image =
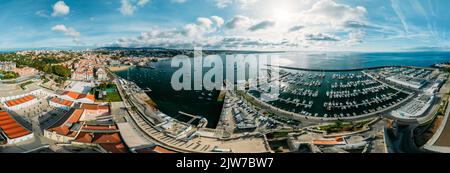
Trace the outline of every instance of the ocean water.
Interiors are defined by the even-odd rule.
[[[217,101],[218,91],[177,91],[173,90],[170,82],[173,74],[179,68],[171,68],[171,60],[163,60],[152,64],[156,69],[134,67],[125,71],[115,72],[120,76],[135,82],[142,88],[150,88],[153,92],[147,93],[156,103],[161,111],[179,120],[187,122],[190,118],[180,114],[179,111],[208,118],[208,127],[214,128],[218,122],[223,103]],[[294,52],[286,52],[284,53],[274,53],[268,55],[275,55],[279,57],[279,64],[283,66],[312,69],[323,69],[330,70],[363,68],[394,65],[403,66],[413,66],[428,67],[434,64],[446,62],[450,61],[450,52],[411,52],[389,53],[316,53]],[[204,74],[208,69],[204,68],[203,70]],[[199,69],[193,69],[192,71]]]
[[[403,66],[413,66],[428,67],[434,64],[450,61],[450,52],[404,52],[382,53],[316,53],[288,52],[286,53],[282,53],[274,54],[280,56],[280,65],[292,67],[312,69],[349,69],[373,67],[394,65]]]

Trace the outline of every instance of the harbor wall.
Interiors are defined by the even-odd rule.
[[[284,69],[297,70],[305,71],[322,72],[348,72],[355,71],[372,70],[384,68],[390,68],[394,67],[405,68],[424,69],[434,69],[432,68],[423,67],[405,66],[382,66],[370,67],[362,68],[344,69],[317,69],[301,68],[297,67],[279,66],[274,66],[267,64],[268,67],[276,67]]]

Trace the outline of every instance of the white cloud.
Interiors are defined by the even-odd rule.
[[[62,24],[60,24],[53,26],[51,29],[53,32],[62,33],[67,36],[71,37],[73,42],[78,45],[84,45],[85,43],[80,39],[81,35],[80,33],[73,28],[69,27],[66,27],[66,26]]]
[[[255,19],[245,16],[240,15],[236,15],[230,20],[225,24],[225,27],[230,30],[241,31],[248,31],[253,32],[255,31],[264,30],[275,26],[276,22],[272,20],[261,20]]]
[[[249,17],[244,16],[240,15],[237,15],[235,16],[224,25],[229,29],[235,29],[239,30],[246,29],[251,26],[253,22],[252,21]]]
[[[136,7],[131,4],[128,0],[121,0],[121,6],[119,10],[121,13],[122,14],[127,16],[132,15],[133,15]]]
[[[145,47],[149,46],[168,47],[188,47],[188,45],[193,45],[198,43],[202,43],[199,38],[196,38],[187,33],[186,29],[180,29],[182,30],[174,29],[163,29],[155,28],[150,31],[146,32],[142,32],[141,35],[135,38],[121,38],[116,41],[112,44],[113,46],[130,47]]]
[[[147,5],[145,4],[149,3],[150,0],[138,0],[137,3],[137,5],[141,7]]]
[[[365,22],[353,21],[350,20],[348,21],[343,22],[343,27],[347,28],[360,29],[377,29],[381,28],[381,27],[374,25],[369,24]]]
[[[359,30],[358,31],[352,32],[349,33],[348,36],[347,44],[350,46],[358,44],[363,43],[363,38],[365,37],[365,33],[363,31]]]
[[[120,13],[126,16],[130,16],[134,14],[134,13],[139,7],[143,7],[151,1],[149,0],[121,0],[121,7],[119,9]]]
[[[249,28],[249,31],[255,31],[262,30],[275,26],[275,22],[274,21],[264,20],[266,21],[262,21],[254,25]]]
[[[45,10],[40,10],[36,12],[35,15],[40,16],[38,17],[43,17],[47,18],[50,17],[47,11]]]
[[[352,21],[364,21],[367,10],[361,6],[353,7],[343,4],[339,4],[332,0],[320,0],[312,6],[312,8],[301,13],[300,17],[305,23],[312,24],[324,24],[339,25],[344,22],[351,20]]]
[[[294,26],[290,28],[289,28],[288,32],[295,32],[300,30],[304,28],[304,26],[299,25],[295,25],[297,26]]]
[[[147,32],[142,32],[140,36],[133,38],[121,38],[111,44],[111,46],[134,47],[145,47],[152,46],[176,48],[191,48],[195,46],[200,46],[209,48],[226,49],[238,49],[269,48],[293,46],[298,46],[300,42],[298,41],[292,41],[284,39],[276,39],[274,40],[248,36],[217,34],[222,32],[222,26],[226,26],[223,19],[218,16],[213,16],[208,18],[204,17],[199,17],[196,22],[185,25],[180,28],[168,29],[154,28]],[[239,21],[232,24],[234,22],[227,22],[228,27],[240,28],[242,27],[244,32],[249,33],[253,33],[248,29],[254,26],[256,30],[262,30],[269,27],[273,24],[271,21],[264,21],[256,22],[257,20],[242,16],[235,16],[233,21]],[[247,20],[249,23],[245,25],[241,26],[241,20]]]
[[[53,5],[53,11],[52,16],[55,17],[68,15],[70,12],[70,7],[66,5],[64,1],[59,1]]]
[[[239,6],[241,8],[245,8],[252,4],[253,4],[259,1],[260,0],[215,0],[216,6],[216,7],[220,8],[224,8],[230,5],[235,4]]]
[[[236,5],[237,4],[242,8],[246,8],[250,5],[255,3],[259,1],[260,0],[235,0]]]
[[[224,24],[224,19],[218,16],[213,16],[212,15],[211,20],[214,21],[217,26],[220,27]]]
[[[148,32],[143,32],[140,36],[133,38],[121,38],[112,44],[112,46],[133,47],[137,47],[158,46],[174,48],[191,48],[195,46],[199,46],[218,49],[269,49],[273,50],[278,48],[282,49],[303,48],[312,45],[335,45],[342,40],[334,35],[316,32],[312,33],[307,32],[299,34],[299,32],[287,34],[285,29],[279,33],[272,33],[275,26],[275,21],[254,19],[244,16],[239,15],[234,17],[225,23],[221,17],[213,16],[208,18],[204,17],[199,17],[195,23],[191,23],[177,29],[166,29],[154,28]],[[303,27],[297,27],[299,29]]]
[[[213,22],[208,18],[200,17],[197,19],[197,23],[198,22],[200,26],[203,26],[209,29],[210,27],[211,29]]]
[[[152,47],[156,46],[158,47],[181,48],[191,48],[197,46],[199,46],[216,49],[251,49],[264,48],[271,49],[289,47],[296,47],[300,45],[300,42],[292,42],[288,40],[266,40],[258,38],[254,38],[242,36],[226,36],[226,37],[217,35],[215,36],[204,37],[193,39],[189,36],[185,35],[177,30],[163,30],[153,29],[152,31],[140,33],[142,34],[136,38],[121,38],[109,46],[132,47]]]
[[[167,47],[189,47],[193,45],[197,45],[201,46],[208,45],[215,43],[218,38],[217,36],[209,36],[209,34],[217,32],[221,27],[224,23],[222,18],[217,16],[213,16],[208,18],[204,17],[199,17],[196,23],[191,23],[184,26],[180,28],[170,29],[166,29],[154,28],[147,32],[142,32],[141,35],[135,38],[121,38],[111,45],[117,46],[128,47],[160,46]]]
[[[304,49],[314,49],[319,50],[361,44],[366,35],[366,30],[377,32],[385,29],[380,26],[371,24],[366,18],[367,10],[361,6],[353,6],[337,3],[333,0],[320,0],[313,2],[308,2],[310,5],[301,10],[291,10],[284,13],[273,13],[282,15],[276,17],[269,14],[260,18],[254,18],[254,16],[262,16],[243,12],[246,16],[237,14],[233,17],[226,20],[218,16],[206,17],[198,17],[195,23],[191,23],[174,29],[164,29],[156,28],[149,32],[142,33],[139,37],[133,38],[121,38],[114,43],[115,45],[136,47],[155,46],[159,46],[177,48],[191,48],[195,46],[202,46],[207,48],[240,49],[269,49],[273,50],[278,48],[283,49],[295,50]],[[257,1],[224,0],[219,2],[224,4],[235,3],[253,3]],[[289,7],[289,4],[284,4],[277,9],[281,10],[286,9],[280,7]],[[270,8],[273,6],[268,6],[264,8]]]
[[[312,41],[323,41],[328,42],[332,41],[331,42],[339,41],[341,40],[337,37],[332,35],[321,33],[318,33],[314,34],[309,34],[305,35],[305,40]]]
[[[182,31],[181,31],[184,35],[189,37],[192,38],[200,38],[204,36],[204,34],[206,34],[211,33],[216,31],[221,27],[223,23],[223,19],[217,16],[213,16],[209,18],[201,17],[197,18],[197,23],[193,23],[186,25]]]
[[[219,8],[224,8],[233,3],[233,0],[215,0],[216,6]]]
[[[79,37],[80,35],[81,34],[74,29],[75,28],[69,28],[62,24],[58,24],[58,25],[53,26],[51,30],[55,32],[59,32],[62,33],[67,36],[75,37]]]
[[[278,40],[267,40],[261,39],[242,36],[227,36],[229,37],[224,37],[219,40],[212,45],[208,45],[210,46],[217,49],[258,49],[265,48],[270,50],[273,49],[291,47],[296,47],[300,46],[300,42],[293,42],[286,39]]]

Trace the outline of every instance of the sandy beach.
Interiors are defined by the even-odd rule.
[[[122,71],[127,70],[132,66],[126,65],[125,66],[121,66],[109,67],[109,70],[114,71],[112,72],[118,71]]]

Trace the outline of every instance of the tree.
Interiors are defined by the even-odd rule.
[[[59,75],[58,76],[67,78],[68,77],[72,74],[71,73],[70,69],[61,65],[54,65],[56,66],[52,66],[52,71],[55,75]]]
[[[42,70],[43,72],[47,73],[51,73],[52,71],[52,67],[49,65],[45,65]]]
[[[341,121],[336,121],[335,124],[336,129],[337,128],[341,128],[343,124]]]
[[[21,76],[17,73],[10,71],[0,71],[1,74],[3,74],[3,76],[1,76],[1,79],[14,79],[19,77]]]
[[[121,57],[119,56],[112,56],[111,59],[116,60],[120,60]]]

